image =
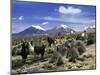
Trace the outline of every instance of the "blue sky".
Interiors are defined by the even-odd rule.
[[[31,2],[21,2],[17,1],[16,3],[16,0],[12,0],[12,5],[11,9],[12,15],[12,31],[13,33],[17,33],[24,30],[25,29],[31,26],[32,25],[38,25],[44,28],[45,29],[50,29],[60,25],[63,24],[67,25],[67,26],[72,28],[77,31],[82,30],[87,27],[89,27],[95,25],[96,7],[94,6],[79,5],[65,4],[61,4],[47,3]]]

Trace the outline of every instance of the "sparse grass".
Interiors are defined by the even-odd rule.
[[[89,51],[83,54],[84,59],[85,58],[90,58],[94,59],[95,57],[96,56],[94,51]]]
[[[96,66],[95,59],[95,50],[91,51],[91,50],[86,52],[82,55],[84,59],[84,55],[87,56],[89,56],[89,58],[85,58],[85,59],[86,60],[82,61],[77,60],[77,63],[68,62],[68,60],[65,64],[65,68],[66,66],[68,71],[69,68],[70,70],[75,69],[73,70],[82,69],[95,69],[96,68],[95,64]]]
[[[22,65],[22,58],[19,56],[15,56],[17,57],[12,57],[12,69],[19,67]]]
[[[55,64],[47,63],[45,64],[44,64],[42,68],[50,70],[57,69],[57,68]]]

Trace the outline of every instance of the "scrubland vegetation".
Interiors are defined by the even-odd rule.
[[[11,53],[12,67],[12,74],[27,73],[45,72],[51,71],[55,71],[72,70],[76,70],[91,69],[95,69],[96,67],[95,58],[96,60],[96,52],[95,48],[96,40],[95,38],[96,36],[95,32],[85,34],[88,36],[81,36],[82,33],[77,33],[55,36],[48,36],[55,42],[51,42],[51,46],[50,44],[50,40],[48,43],[47,37],[46,35],[36,36],[19,37],[12,37],[12,49]],[[44,45],[45,47],[44,54],[42,57],[41,52],[41,51],[38,51],[38,52],[34,54],[34,52],[27,55],[27,57],[24,62],[21,54],[22,46],[21,47],[22,41],[24,38],[24,41],[28,42],[32,41],[33,45],[31,45],[35,48],[34,46],[40,46]],[[40,50],[40,47],[39,49],[36,50]],[[38,53],[40,52],[40,54]]]

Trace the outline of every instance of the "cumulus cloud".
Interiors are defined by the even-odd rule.
[[[48,24],[48,22],[43,22],[42,25],[44,25]]]
[[[72,15],[74,14],[78,14],[82,12],[82,10],[78,8],[75,8],[71,6],[67,7],[67,8],[63,6],[60,6],[59,9],[59,13],[66,14],[72,14]]]
[[[22,20],[23,20],[23,16],[21,16],[17,19]]]

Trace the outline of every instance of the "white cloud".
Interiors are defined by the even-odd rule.
[[[23,16],[21,16],[17,19],[22,20],[23,20]]]
[[[78,8],[75,8],[70,6],[67,8],[63,6],[60,6],[59,9],[59,13],[66,14],[73,14],[71,15],[76,14],[78,14],[82,12],[82,10]]]
[[[48,22],[43,22],[42,25],[44,25],[48,24]]]

